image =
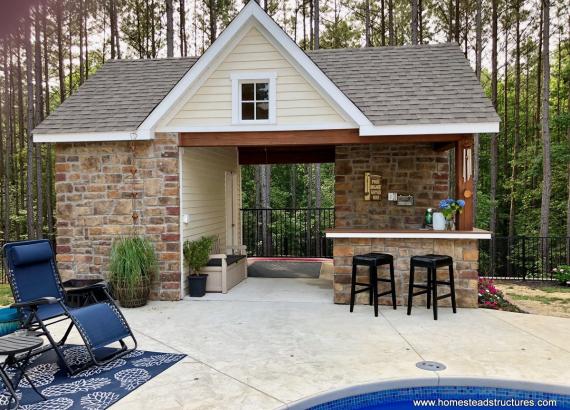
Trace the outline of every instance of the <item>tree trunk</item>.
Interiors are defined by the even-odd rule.
[[[308,0],[309,4],[309,49],[314,49],[314,34],[313,30],[314,22],[314,1],[312,0]]]
[[[27,193],[27,199],[26,203],[27,213],[27,226],[28,238],[31,239],[36,236],[34,229],[33,200],[33,144],[31,132],[34,126],[34,96],[33,73],[33,55],[31,39],[31,34],[32,24],[31,17],[28,15],[26,19],[26,24],[24,28],[24,37],[26,61],[27,104]]]
[[[498,171],[498,136],[495,132],[491,137],[490,170],[491,177],[490,184],[490,230],[496,235],[497,211],[497,193]],[[492,66],[491,81],[491,97],[493,106],[497,109],[498,107],[497,72],[497,45],[498,23],[498,0],[492,0],[492,45],[491,62]]]
[[[217,5],[216,0],[209,0],[210,16],[210,45],[214,42],[217,37],[217,9],[216,11]]]
[[[395,43],[394,23],[394,19],[393,0],[388,0],[388,21],[389,41],[389,45],[394,47]]]
[[[313,28],[314,34],[314,43],[313,45],[315,50],[318,50],[320,47],[320,4],[319,0],[314,0],[314,30]]]
[[[459,44],[460,42],[460,0],[455,0],[455,13],[454,18],[455,16],[454,34],[455,42]]]
[[[88,34],[87,23],[88,13],[86,9],[83,15],[83,21],[84,37],[84,41],[85,69],[85,79],[87,80],[89,77],[89,71],[90,67],[88,41]]]
[[[315,166],[315,206],[316,212],[315,230],[316,256],[321,256],[321,214],[320,209],[322,205],[321,200],[321,164],[317,163]]]
[[[4,69],[4,104],[6,127],[5,138],[3,138],[2,125],[2,107],[0,104],[0,149],[2,152],[0,155],[0,170],[2,170],[2,212],[3,216],[2,221],[3,234],[4,242],[9,241],[10,223],[10,193],[9,184],[11,167],[10,162],[11,156],[9,147],[11,134],[11,116],[10,112],[12,103],[10,96],[10,92],[9,81],[10,77],[9,66],[9,49],[8,40],[6,37],[2,44],[4,51],[3,55]],[[6,149],[5,151],[2,139],[6,140]]]
[[[536,129],[535,142],[534,146],[538,147],[540,129],[539,125],[541,116],[541,105],[542,85],[543,79],[542,72],[543,64],[542,60],[543,46],[544,13],[544,1],[540,0],[539,38],[537,68],[537,75],[536,79],[537,91],[536,98],[535,123]],[[535,186],[533,183],[533,189]]]
[[[49,54],[48,41],[47,18],[47,12],[44,12],[42,18],[43,40],[43,50],[44,58],[43,62],[44,84],[44,90],[45,94],[44,98],[45,102],[45,111],[46,115],[50,115],[50,98],[49,75]]]
[[[83,23],[84,21],[83,16],[85,5],[83,0],[79,0],[79,30],[79,85],[83,84],[85,80],[84,71],[84,63],[83,50],[84,32]]]
[[[567,169],[568,184],[567,187],[568,191],[567,204],[567,216],[566,235],[568,239],[570,236],[570,164],[569,162]],[[568,112],[570,115],[570,75],[567,79],[568,93],[568,99],[567,101],[568,105]],[[569,39],[567,40],[568,50],[568,55],[570,55],[570,14],[568,19],[569,33]],[[567,125],[567,137],[568,143],[570,146],[570,122]],[[566,263],[570,265],[570,249],[567,249],[567,259]],[[570,247],[570,243],[568,243],[568,247]]]
[[[549,237],[549,221],[550,209],[551,187],[551,144],[549,124],[549,116],[550,110],[549,106],[550,92],[549,84],[550,76],[550,64],[549,57],[550,49],[549,45],[550,33],[550,0],[542,0],[543,4],[543,51],[542,55],[543,69],[542,100],[542,116],[541,127],[543,151],[543,177],[540,222],[540,236],[544,238]]]
[[[418,0],[418,10],[419,30],[419,43],[423,45],[423,34],[424,30],[423,17],[423,9],[422,0]]]
[[[418,0],[411,0],[411,40],[413,45],[417,45],[418,43]]]
[[[167,49],[167,57],[174,57],[174,35],[173,18],[174,20],[173,13],[173,0],[166,0],[166,12],[167,22],[166,27]]]
[[[156,5],[154,0],[152,0],[150,4],[151,4],[150,13],[150,19],[151,41],[151,57],[153,58],[157,58],[157,52],[156,29],[155,25],[156,19]]]
[[[520,1],[517,0],[515,4],[516,9],[515,14],[516,19],[515,24],[516,33],[515,40],[515,87],[514,116],[514,136],[512,162],[511,179],[511,189],[509,213],[509,236],[515,236],[515,230],[516,196],[516,191],[515,187],[517,180],[518,155],[520,139],[520,112],[519,114],[520,106],[520,41],[521,37],[520,30]]]
[[[503,154],[504,156],[502,161],[500,160],[503,166],[504,179],[508,174],[508,159],[509,127],[509,102],[508,93],[509,89],[508,80],[508,71],[509,65],[504,63],[504,76],[503,99],[503,134],[502,132],[503,140]],[[508,61],[508,45],[509,47],[508,38],[509,30],[507,25],[505,25],[504,38],[504,57],[505,61]]]
[[[43,74],[42,67],[40,28],[41,10],[38,4],[35,10],[34,28],[35,40],[35,77],[36,99],[36,112],[34,125],[39,124],[44,118],[43,90],[42,85]],[[34,147],[36,163],[36,187],[37,221],[36,235],[39,239],[43,237],[44,208],[43,193],[43,171],[42,162],[41,145],[37,144]],[[70,48],[71,50],[71,41]]]
[[[188,54],[187,44],[186,27],[186,19],[185,0],[179,0],[179,22],[180,52],[181,56],[186,57]]]
[[[23,80],[21,60],[21,38],[18,34],[17,39],[18,44],[17,51],[17,69],[18,71],[17,76],[18,90],[17,94],[18,102],[18,129],[19,149],[20,153],[24,153],[25,149],[25,142],[26,138],[25,131],[25,126],[23,94]],[[20,206],[17,208],[20,209],[25,205],[25,184],[26,166],[24,158],[19,154],[19,196],[20,194],[19,202]]]
[[[381,0],[381,28],[381,44],[382,46],[386,46],[386,32],[385,11],[385,0]]]
[[[480,157],[480,137],[478,133],[474,134],[473,149],[473,202],[473,226],[476,226],[477,218],[478,192],[479,175],[480,171],[479,163]],[[475,66],[476,76],[479,82],[481,79],[482,53],[482,0],[477,0],[476,7],[476,25]]]
[[[290,182],[291,200],[291,208],[294,209],[297,207],[297,198],[296,193],[297,189],[296,184],[297,186],[297,165],[292,163],[291,168]]]
[[[68,34],[68,44],[69,72],[68,76],[69,86],[69,94],[70,96],[73,92],[73,55],[72,50],[73,46],[72,29],[72,15],[71,11],[69,15]]]
[[[59,80],[60,102],[61,103],[65,100],[66,96],[65,74],[64,69],[63,41],[63,9],[62,0],[58,0],[56,4],[56,18],[57,36],[58,58],[58,70]]]
[[[371,26],[370,5],[370,0],[365,0],[364,4],[365,8],[365,47],[370,47],[372,46],[371,35]]]

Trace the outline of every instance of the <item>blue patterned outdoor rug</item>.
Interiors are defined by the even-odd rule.
[[[36,387],[48,400],[43,400],[37,395],[25,379],[21,381],[17,393],[20,397],[20,409],[55,410],[79,409],[90,410],[105,409],[184,358],[185,354],[159,353],[155,352],[136,350],[103,366],[93,366],[73,376],[68,376],[66,372],[60,368],[55,352],[51,350],[32,358],[26,372]],[[64,354],[71,365],[79,365],[88,361],[89,357],[85,347],[76,345],[65,346]],[[0,396],[0,407],[5,407],[9,397],[5,394]]]

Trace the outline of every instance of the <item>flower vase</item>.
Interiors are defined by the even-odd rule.
[[[451,219],[446,219],[446,230],[454,231],[456,229],[455,226],[455,218],[452,217]]]

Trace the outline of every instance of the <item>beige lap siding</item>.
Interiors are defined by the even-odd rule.
[[[277,74],[276,84],[277,124],[282,125],[322,123],[345,123],[344,119],[340,116],[282,55],[257,29],[253,28],[242,40],[168,124],[170,126],[228,126],[232,124],[232,89],[231,74],[241,72],[272,72]]]
[[[183,240],[195,240],[205,236],[213,236],[219,239],[216,252],[225,252],[226,244],[226,201],[225,194],[226,172],[233,172],[239,174],[239,168],[236,148],[183,148],[182,159],[182,215],[187,214],[190,221],[182,226]],[[188,269],[184,267],[185,277]],[[238,220],[237,226],[241,226]]]
[[[56,143],[56,180],[57,258],[59,269],[64,278],[89,278],[108,275],[109,254],[113,239],[133,232],[131,194],[133,187],[130,169],[133,163],[130,142],[98,142],[94,143]],[[151,298],[165,300],[178,300],[180,295],[179,191],[177,134],[157,134],[153,141],[137,141],[134,164],[138,170],[133,188],[137,192],[136,209],[141,217],[135,231],[152,240],[159,257],[159,273],[153,285]]]

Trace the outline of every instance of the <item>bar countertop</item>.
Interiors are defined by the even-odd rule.
[[[474,229],[471,231],[425,230],[421,229],[399,230],[392,230],[388,229],[384,230],[362,229],[340,228],[333,228],[325,231],[327,238],[355,238],[378,239],[449,239],[453,240],[472,239],[480,239],[487,240],[491,239],[491,232],[479,229]]]

